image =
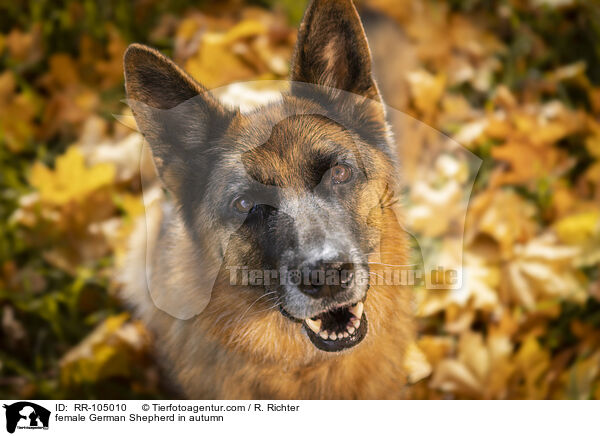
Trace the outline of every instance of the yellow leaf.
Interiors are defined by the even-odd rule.
[[[9,70],[0,74],[0,141],[4,142],[10,151],[15,152],[19,152],[23,150],[29,141],[33,139],[34,133],[34,118],[38,110],[38,106],[32,94],[24,92],[17,92],[17,86],[14,74]]]
[[[600,87],[591,87],[590,85],[590,88],[588,92],[588,97],[589,99],[594,112],[596,114],[600,113]]]
[[[248,44],[248,40],[267,33],[267,27],[259,21],[250,19],[243,21],[226,32],[207,32],[202,35],[202,39],[196,54],[189,58],[186,63],[186,69],[191,75],[210,89],[215,88],[233,82],[255,77],[265,67]],[[191,32],[192,24],[186,24],[182,32],[187,33]]]
[[[536,211],[535,206],[512,190],[489,190],[474,200],[473,206],[469,209],[470,218],[476,221],[476,229],[493,237],[500,245],[500,252],[503,257],[511,257],[516,243],[528,241],[537,231],[537,224],[535,220]]]
[[[15,26],[5,38],[5,45],[11,57],[20,63],[33,62],[41,57],[43,46],[40,41],[41,35],[41,23],[37,23],[30,28],[29,32],[25,33]]]
[[[485,130],[486,134],[495,139],[506,139],[512,130],[512,126],[510,124],[506,119],[493,116],[489,121],[487,125]]]
[[[84,199],[89,193],[113,183],[115,176],[115,169],[113,165],[107,164],[98,164],[89,168],[85,166],[83,154],[76,148],[71,146],[65,153],[56,159],[56,167],[53,171],[37,161],[33,166],[30,179],[31,185],[39,190],[42,202],[59,205],[65,204],[72,201],[78,201]]]
[[[565,157],[564,153],[553,147],[538,147],[527,142],[515,141],[510,141],[506,143],[492,148],[491,153],[494,159],[504,161],[510,164],[510,169],[506,170],[498,179],[499,184],[522,184],[536,181],[550,175],[559,168],[559,162],[564,161]]]
[[[584,243],[600,235],[600,211],[592,211],[568,216],[557,222],[554,227],[559,237],[564,243],[576,245]]]
[[[452,343],[450,338],[430,335],[422,335],[418,340],[417,344],[419,348],[425,355],[428,362],[435,366],[445,357],[448,355],[452,347]]]
[[[482,386],[475,376],[471,373],[467,367],[460,362],[450,359],[445,359],[436,367],[434,375],[431,382],[431,387],[435,389],[439,389],[443,391],[465,395],[472,398],[479,398]]]
[[[134,218],[142,214],[145,210],[144,205],[142,199],[139,195],[133,195],[126,192],[122,197],[122,206],[126,213],[128,217]]]
[[[184,18],[180,23],[177,29],[176,35],[177,39],[189,40],[193,38],[198,29],[200,25],[196,19],[192,18]]]
[[[432,315],[441,311],[445,311],[446,319],[446,330],[454,332],[461,331],[470,326],[474,310],[492,311],[499,303],[497,288],[500,280],[500,266],[495,262],[491,262],[480,255],[471,251],[470,246],[464,254],[462,268],[464,280],[461,289],[445,290],[417,290],[416,294],[417,310],[417,315],[421,317]]]
[[[462,397],[487,399],[494,398],[504,398],[506,394],[506,385],[514,370],[514,365],[510,362],[512,347],[509,337],[498,332],[489,334],[485,341],[481,334],[468,331],[461,334],[458,346],[458,355],[456,359],[444,359],[436,366],[431,386],[441,390],[455,393]]]
[[[600,262],[600,210],[596,209],[569,216],[556,223],[554,227],[559,238],[564,242],[579,247],[580,251],[574,260],[574,264],[581,267],[594,265]]]
[[[227,47],[223,46],[221,38],[212,41],[207,37],[203,42],[197,54],[190,58],[186,63],[186,69],[195,79],[204,84],[210,89],[218,87],[237,80],[250,79],[254,72],[237,56]]]
[[[549,79],[558,81],[562,81],[576,78],[576,77],[584,75],[587,66],[584,61],[580,61],[568,65],[562,66],[556,69],[549,74]],[[551,3],[550,1],[544,0],[545,3]],[[565,1],[570,3],[569,0]]]
[[[581,251],[579,247],[559,244],[555,236],[551,233],[546,233],[523,245],[519,244],[515,247],[513,259],[504,266],[505,279],[501,285],[507,298],[516,302],[531,310],[535,308],[537,303],[549,299],[559,298],[580,302],[584,302],[586,295],[576,264],[576,260]]]
[[[432,368],[423,352],[419,349],[418,345],[413,342],[407,348],[404,360],[404,368],[408,376],[408,381],[411,383],[415,383],[427,377],[431,374]]]
[[[599,134],[588,137],[585,141],[585,143],[587,151],[593,156],[598,159],[600,159],[600,136]]]
[[[583,177],[583,179],[588,181],[596,185],[599,192],[600,192],[600,162],[595,162],[597,163],[592,164],[586,171]]]
[[[545,382],[543,377],[547,371],[550,365],[550,357],[548,352],[542,348],[535,337],[529,336],[521,346],[515,358],[515,362],[524,380],[524,392],[525,398],[532,399],[542,399],[546,397],[549,386]]]
[[[129,313],[122,313],[108,318],[93,331],[79,344],[68,352],[62,359],[60,363],[61,373],[61,382],[69,388],[84,383],[95,383],[113,376],[129,376],[136,365],[141,353],[145,352],[149,345],[149,335],[139,322],[128,322]]]
[[[80,82],[79,73],[74,59],[70,56],[66,54],[62,54],[58,53],[51,56],[49,60],[50,71],[49,72],[49,80],[51,80],[54,85],[62,87],[71,86]]]
[[[445,89],[446,79],[443,74],[434,75],[424,70],[420,70],[409,73],[408,77],[408,81],[414,105],[426,118],[430,119],[436,112],[438,103],[442,96]]]
[[[222,44],[228,45],[240,39],[243,39],[263,34],[268,30],[264,24],[259,21],[249,19],[242,22],[230,29],[223,37]]]

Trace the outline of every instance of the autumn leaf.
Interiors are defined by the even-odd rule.
[[[431,121],[437,112],[437,107],[445,89],[446,81],[444,75],[433,75],[423,70],[410,72],[407,78],[408,81],[413,103],[418,111],[424,118],[426,122]]]
[[[472,201],[468,213],[467,230],[469,238],[474,238],[477,233],[483,233],[492,237],[499,245],[501,257],[511,257],[516,244],[525,242],[531,239],[538,231],[538,225],[535,219],[536,212],[535,205],[525,199],[512,190],[489,190],[483,193]]]
[[[34,137],[35,131],[34,118],[39,111],[39,103],[31,93],[23,92],[17,92],[17,86],[14,74],[10,71],[5,71],[0,74],[0,144],[4,143],[10,151],[16,153],[25,150]]]
[[[404,362],[404,368],[407,374],[409,383],[415,383],[427,377],[431,374],[432,368],[423,352],[419,348],[417,344],[411,343],[406,351]]]
[[[148,348],[150,336],[139,322],[128,322],[129,314],[123,313],[108,318],[78,345],[66,353],[60,362],[61,382],[65,387],[72,387],[89,383],[97,383],[108,378],[118,376],[125,377],[130,375]]]
[[[523,391],[521,395],[525,398],[538,399],[543,399],[547,397],[549,385],[544,378],[550,366],[550,356],[548,351],[543,349],[537,340],[534,336],[529,336],[520,347],[515,357],[515,363],[522,377],[522,387]]]
[[[249,17],[235,25],[226,31],[218,30],[202,31],[195,21],[191,20],[184,21],[178,35],[183,46],[186,40],[192,40],[197,39],[195,52],[185,60],[186,69],[191,75],[210,89],[215,88],[236,81],[246,80],[254,77],[269,78],[286,75],[288,71],[287,61],[292,52],[286,48],[282,50],[270,27],[277,25],[271,17],[260,16],[254,17]]]
[[[597,307],[600,297],[600,87],[594,74],[596,52],[581,34],[595,34],[589,25],[595,7],[567,0],[512,3],[488,10],[432,1],[367,0],[365,6],[388,15],[387,23],[368,35],[373,57],[373,73],[387,103],[409,113],[390,112],[402,175],[401,223],[414,239],[413,257],[458,270],[463,280],[461,289],[414,288],[418,335],[408,347],[402,369],[408,377],[407,398],[600,398],[600,367]],[[164,194],[157,181],[155,170],[129,108],[119,102],[124,98],[122,55],[127,44],[138,41],[159,48],[208,88],[220,87],[214,96],[245,113],[276,99],[290,86],[262,79],[286,79],[296,37],[300,6],[286,3],[276,10],[240,2],[174,8],[154,2],[118,7],[70,2],[66,5],[38,6],[33,16],[23,16],[22,8],[7,8],[5,23],[16,23],[0,33],[0,212],[6,224],[0,226],[0,287],[2,296],[0,352],[0,393],[8,398],[88,396],[101,397],[162,396],[148,351],[151,339],[141,325],[129,319],[115,298],[121,285],[115,278],[127,251],[128,238],[145,210],[142,198],[157,207]],[[566,7],[570,19],[556,20]],[[463,146],[478,157],[471,160]],[[466,224],[461,218],[468,204]],[[470,198],[467,190],[476,178]]]
[[[523,245],[517,245],[514,250],[514,257],[502,268],[506,278],[502,285],[503,295],[509,299],[513,299],[528,309],[533,309],[538,301],[554,298],[584,302],[586,295],[579,274],[574,264],[577,256],[580,252],[580,247],[561,245],[553,234],[547,233],[536,238]]]
[[[581,247],[581,252],[576,258],[575,263],[579,266],[589,266],[600,263],[600,210],[592,210],[590,211],[568,216],[555,223],[554,227],[559,238],[562,242],[576,246]]]
[[[108,164],[98,164],[89,168],[85,165],[83,156],[77,148],[72,147],[56,160],[56,168],[52,170],[37,161],[34,165],[31,172],[31,185],[39,190],[41,201],[51,204],[62,205],[72,201],[83,200],[87,195],[96,190],[110,185],[115,177],[115,170],[113,166]]]
[[[457,359],[443,359],[436,367],[431,383],[432,388],[454,393],[460,396],[472,397],[484,399],[504,398],[506,394],[506,386],[508,380],[514,372],[514,366],[511,362],[512,348],[511,342],[508,336],[497,334],[490,335],[486,340],[480,333],[466,332],[459,337]]]

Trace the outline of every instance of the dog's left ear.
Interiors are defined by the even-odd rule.
[[[339,89],[380,101],[379,93],[371,73],[371,55],[363,28],[357,12],[351,0],[313,0],[307,9],[300,27],[297,42],[292,60],[291,81],[305,82]]]

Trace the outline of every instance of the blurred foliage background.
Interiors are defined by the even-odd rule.
[[[396,106],[450,136],[484,160],[472,195],[465,237],[465,269],[470,279],[464,293],[416,291],[419,336],[407,359],[410,398],[600,398],[600,5],[593,1],[561,0],[469,0],[461,1],[371,0],[358,2],[361,8],[379,11],[398,24],[413,55]],[[169,398],[151,354],[151,336],[120,305],[117,272],[134,221],[142,212],[140,177],[140,152],[141,140],[124,102],[122,55],[129,42],[144,42],[165,52],[210,89],[239,80],[284,79],[305,1],[285,1],[82,0],[0,1],[0,398]],[[450,224],[454,197],[446,194],[460,172],[449,169],[444,180],[431,182],[413,202],[419,203],[421,214],[407,218],[431,237]],[[404,156],[408,171],[421,146],[417,135],[411,156]]]

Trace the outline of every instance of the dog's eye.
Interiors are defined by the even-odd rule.
[[[347,183],[350,179],[352,175],[352,169],[348,165],[342,164],[338,164],[331,169],[331,177],[334,184],[338,184]]]
[[[238,212],[243,213],[247,213],[253,208],[254,204],[254,202],[246,197],[241,196],[236,198],[233,202],[233,206]]]

